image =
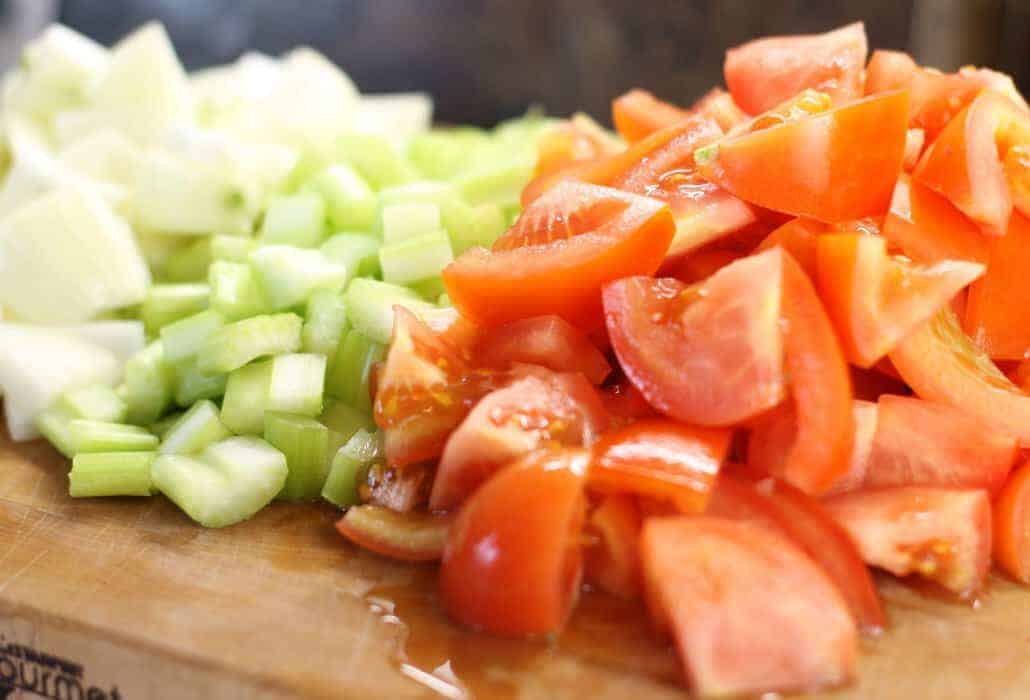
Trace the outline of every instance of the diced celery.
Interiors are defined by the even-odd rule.
[[[177,413],[172,413],[149,426],[150,431],[160,439],[164,438],[168,431],[184,414],[181,412],[175,412]]]
[[[272,360],[272,367],[266,406],[266,411],[274,411],[315,417],[322,412],[327,360],[325,356],[315,354],[295,353],[275,356]]]
[[[423,298],[440,305],[439,298],[447,293],[441,277],[438,276],[407,285],[415,291]]]
[[[286,456],[288,475],[282,490],[279,494],[279,499],[295,501],[316,499],[320,493],[328,471],[328,428],[310,417],[270,411],[265,414],[265,440]]]
[[[437,305],[441,307],[449,307],[453,306],[451,299],[447,293],[443,293],[438,297],[437,301]]]
[[[210,374],[200,371],[195,357],[182,362],[175,366],[175,402],[178,406],[186,408],[198,400],[218,398],[225,393],[228,375],[224,373]]]
[[[324,255],[332,261],[345,266],[348,271],[349,278],[378,276],[380,272],[378,253],[381,242],[378,238],[368,234],[350,233],[339,233],[327,240],[320,249]]]
[[[319,419],[329,430],[329,459],[331,460],[336,451],[345,444],[359,430],[375,431],[376,426],[370,415],[352,407],[341,401],[330,400]]]
[[[157,437],[144,428],[131,425],[83,419],[72,419],[68,426],[69,434],[76,453],[142,451],[155,449],[159,443]]]
[[[264,427],[263,419],[265,407],[267,401],[272,368],[270,360],[251,364],[233,371],[229,376],[221,410],[221,420],[233,433],[258,435],[262,434]]]
[[[297,351],[301,344],[302,319],[294,313],[257,316],[232,323],[224,326],[207,339],[198,356],[198,366],[201,371],[214,374],[231,372],[260,357]]]
[[[352,407],[370,415],[372,407],[369,384],[372,367],[385,356],[385,346],[375,342],[357,330],[351,329],[340,345],[333,363],[333,369],[326,382],[326,391],[329,395],[339,399]]]
[[[125,401],[110,387],[106,385],[93,385],[67,392],[59,399],[56,405],[59,410],[66,411],[70,417],[120,423],[125,421],[127,417],[127,407]]]
[[[346,308],[341,294],[328,290],[316,290],[308,300],[306,318],[302,331],[302,347],[305,352],[321,354],[327,357],[333,355],[349,325]]]
[[[506,164],[491,164],[477,168],[459,177],[456,183],[463,198],[471,204],[493,203],[503,206],[518,202],[522,190],[532,175],[534,164],[529,160],[516,160]]]
[[[158,451],[163,454],[193,454],[201,451],[211,444],[231,436],[230,432],[221,421],[218,408],[211,401],[203,400],[196,403],[171,426],[163,438]]]
[[[76,446],[70,431],[70,424],[72,417],[65,411],[55,406],[45,410],[36,416],[35,424],[40,434],[64,456],[70,458],[74,457],[76,453]]]
[[[179,455],[161,455],[154,461],[151,471],[155,486],[182,509],[191,518],[205,527],[224,527],[248,519],[270,502],[281,490],[288,473],[285,456],[262,440],[248,437],[235,437],[210,445],[198,458]]]
[[[382,208],[382,223],[383,239],[386,244],[395,243],[441,229],[441,214],[439,206],[430,202],[410,202],[387,205]]]
[[[162,328],[160,335],[164,350],[165,361],[175,364],[194,357],[209,338],[225,325],[225,320],[217,311],[208,310],[175,322]]]
[[[227,320],[238,320],[263,313],[267,310],[268,305],[256,275],[250,265],[238,262],[219,261],[212,263],[209,271],[210,297],[211,308],[224,316]]]
[[[424,300],[415,292],[407,288],[375,280],[359,278],[352,281],[345,292],[344,299],[352,326],[376,342],[384,344],[388,343],[392,334],[393,324],[393,306],[399,304],[411,310],[416,314],[423,310],[434,308],[434,305]]]
[[[120,394],[127,405],[129,422],[138,425],[148,425],[154,423],[164,413],[172,399],[174,376],[172,368],[165,360],[161,341],[155,341],[127,361],[125,368],[123,383]]]
[[[423,181],[386,189],[379,194],[385,212],[389,206],[398,204],[429,203],[435,204],[439,208],[441,225],[448,232],[455,255],[474,245],[490,245],[504,229],[502,218],[492,219],[491,216],[500,216],[495,205],[487,205],[488,209],[482,212],[480,207],[473,207],[461,200],[455,187],[448,183]],[[424,233],[434,229],[427,228],[420,231]]]
[[[380,249],[379,256],[385,282],[397,284],[408,284],[423,280],[439,277],[442,269],[452,262],[454,258],[449,237],[445,231],[439,230],[393,243],[384,244]]]
[[[425,177],[436,179],[449,179],[467,169],[470,163],[478,161],[478,153],[490,147],[490,136],[481,129],[464,127],[452,129],[436,129],[414,136],[408,144],[408,155],[412,162]]]
[[[210,287],[205,284],[158,284],[150,288],[140,310],[140,316],[148,333],[155,334],[166,325],[208,309],[210,293]]]
[[[323,487],[321,494],[324,499],[341,508],[359,504],[358,479],[359,475],[368,465],[382,457],[380,442],[377,436],[362,428],[355,433],[332,457],[330,470]]]
[[[321,195],[314,193],[303,193],[289,196],[279,196],[271,198],[266,211],[260,233],[261,241],[270,244],[284,244],[301,247],[315,247],[322,241],[325,232],[326,218],[326,207]]]
[[[329,223],[334,230],[371,231],[375,225],[378,214],[378,200],[368,183],[348,164],[340,163],[328,167],[303,185],[302,191],[317,192],[327,202]]]
[[[509,226],[504,209],[495,203],[483,203],[470,209],[471,217],[468,221],[468,227],[461,230],[450,230],[455,255],[459,255],[467,249],[474,246],[479,246],[490,248]]]
[[[518,202],[506,204],[501,207],[506,227],[510,227],[513,226],[521,215],[521,206]]]
[[[304,303],[315,289],[341,290],[347,284],[348,268],[332,261],[319,251],[279,245],[261,247],[250,255],[250,261],[268,301],[274,310],[284,310]]]
[[[151,469],[158,453],[151,451],[126,451],[124,452],[107,452],[75,455],[69,477],[69,494],[73,497],[141,496],[150,496],[156,492],[151,477]]]
[[[246,263],[249,259],[249,255],[260,245],[253,239],[239,236],[221,235],[216,235],[211,238],[211,256],[213,261],[224,261]]]
[[[170,282],[182,283],[187,282],[202,281],[206,279],[208,268],[212,260],[211,241],[210,237],[205,237],[169,254],[164,264],[164,277]]]
[[[374,189],[378,190],[387,187],[406,183],[418,179],[418,173],[408,161],[402,156],[388,139],[377,135],[352,133],[342,135],[338,142],[342,155]]]

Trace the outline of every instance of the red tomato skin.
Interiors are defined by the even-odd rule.
[[[440,568],[441,602],[452,619],[463,625],[503,636],[538,636],[555,632],[562,627],[572,608],[582,573],[582,556],[579,541],[585,514],[584,483],[589,458],[586,450],[536,451],[502,470],[480,488],[459,513],[449,533]]]
[[[447,531],[453,521],[451,516],[411,512],[399,513],[376,505],[362,505],[349,508],[346,514],[336,524],[337,531],[347,539],[363,548],[392,559],[411,562],[424,562],[439,561],[442,556]]]
[[[765,112],[807,88],[829,93],[836,103],[842,104],[862,95],[863,70],[868,50],[864,25],[858,22],[824,34],[774,37],[759,39],[727,51],[724,69],[727,84],[735,102],[746,112],[753,114]]]
[[[747,116],[734,101],[731,95],[721,88],[717,87],[712,89],[696,101],[689,109],[692,114],[699,115],[714,120],[724,132],[728,132],[735,127],[747,121]]]
[[[601,497],[600,503],[588,516],[585,533],[597,537],[597,543],[587,548],[585,554],[584,579],[587,584],[618,597],[630,599],[640,597],[639,537],[643,522],[643,518],[635,498],[621,494],[609,494]]]
[[[1024,462],[1011,476],[996,499],[994,506],[994,529],[993,552],[995,564],[1008,575],[1024,583],[1030,582],[1030,538],[1027,533],[1030,532],[1030,508],[1028,508],[1028,496],[1030,496],[1030,462]]]
[[[614,100],[612,104],[612,117],[616,130],[629,143],[634,143],[661,129],[674,125],[690,116],[689,112],[659,99],[649,92],[641,89],[633,89]]]
[[[900,89],[905,89],[909,87],[915,74],[919,67],[909,54],[900,51],[882,50],[875,50],[872,54],[866,72],[864,91],[867,96]]]
[[[778,227],[763,240],[758,247],[758,251],[767,250],[779,246],[789,253],[811,279],[815,279],[816,271],[816,248],[818,237],[829,231],[830,227],[823,223],[811,219],[799,218],[793,218],[786,223]]]
[[[775,691],[802,692],[843,684],[854,675],[857,639],[855,625],[840,594],[822,570],[784,536],[757,523],[705,517],[652,518],[645,523],[640,545],[647,599],[656,621],[667,623],[674,636],[692,690],[700,696],[739,696]]]
[[[932,264],[946,260],[962,260],[979,263],[986,263],[989,255],[989,242],[978,226],[970,220],[941,195],[913,180],[906,175],[901,175],[892,196],[890,211],[884,223],[882,234],[892,246],[917,263]]]
[[[479,365],[507,369],[518,363],[535,364],[559,372],[580,372],[594,384],[601,384],[611,372],[611,367],[604,355],[583,332],[558,316],[549,315],[514,321],[485,333],[471,352]]]
[[[1024,360],[1030,357],[1030,281],[1026,277],[1030,264],[1030,219],[1017,212],[1013,212],[1006,235],[991,242],[985,275],[971,285],[964,316],[964,329],[994,360]]]

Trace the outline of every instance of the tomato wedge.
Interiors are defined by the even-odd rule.
[[[1016,437],[1022,449],[1030,448],[1030,396],[1010,381],[980,348],[964,334],[954,313],[946,308],[902,340],[890,355],[890,359],[907,384],[922,398],[960,408]]]
[[[818,285],[821,296],[826,305],[850,361],[861,367],[871,367],[897,345],[902,338],[947,305],[954,295],[983,273],[983,265],[962,261],[945,261],[929,267],[914,266],[888,257],[885,239],[875,236],[848,234],[833,234],[819,237],[817,244]]]
[[[654,418],[660,414],[651,406],[637,388],[620,372],[617,379],[603,387],[601,395],[603,403],[611,416],[614,425],[624,425],[641,418]]]
[[[538,156],[534,175],[539,176],[553,173],[573,163],[614,154],[624,149],[624,146],[587,115],[578,112],[567,120],[562,121],[540,136],[537,142]]]
[[[583,332],[558,316],[549,315],[514,321],[483,334],[472,350],[472,354],[481,366],[507,369],[516,363],[536,364],[558,372],[580,372],[594,384],[601,384],[611,372],[611,367],[604,355]]]
[[[550,445],[591,446],[608,426],[608,416],[598,394],[580,374],[557,374],[540,369],[486,395],[449,437],[440,460],[429,501],[430,509],[446,510],[459,505],[493,474],[509,463],[540,447]]]
[[[682,121],[690,116],[690,112],[657,98],[650,92],[640,89],[633,89],[617,98],[612,102],[612,117],[616,130],[630,144],[642,139],[657,131]]]
[[[601,590],[623,598],[636,598],[640,593],[639,538],[644,519],[633,496],[618,494],[602,496],[600,504],[591,512],[587,520],[585,531],[587,538],[594,537],[596,542],[586,548],[584,574],[585,581]]]
[[[717,87],[712,89],[696,101],[690,108],[691,113],[714,120],[725,133],[747,120],[747,116],[734,101],[731,95],[724,89]]]
[[[703,697],[750,695],[773,691],[802,692],[842,684],[855,673],[857,630],[843,598],[823,571],[787,538],[756,523],[709,517],[652,518],[645,523],[641,540],[641,555],[648,602],[657,620],[669,623],[693,691]]]
[[[896,248],[917,263],[931,264],[949,260],[963,260],[980,263],[987,263],[990,243],[979,227],[952,205],[946,198],[905,175],[901,175],[893,193],[890,209],[883,226],[882,233],[892,247]]]
[[[904,155],[907,128],[908,93],[898,92],[866,98],[825,112],[750,133],[728,137],[695,155],[702,176],[747,202],[796,216],[805,216],[832,223],[886,214]]]
[[[835,497],[824,502],[824,507],[850,534],[868,564],[887,570],[897,576],[916,574],[933,581],[960,597],[967,598],[977,595],[982,589],[990,567],[991,549],[991,507],[987,492],[980,490],[955,490],[925,487],[902,487],[857,492]]]
[[[695,513],[703,511],[720,468],[729,450],[732,434],[731,430],[695,427],[663,419],[642,420],[607,434],[596,445],[589,475],[589,486],[605,493],[626,493],[671,501],[683,512]]]
[[[874,50],[867,66],[864,90],[864,94],[869,95],[909,88],[915,74],[920,69],[910,55],[904,52],[888,50]]]
[[[792,97],[806,88],[812,88],[830,94],[835,103],[842,104],[862,95],[863,75],[868,49],[864,25],[859,22],[823,34],[770,37],[756,40],[727,51],[724,67],[726,82],[735,101],[746,113],[759,114]]]
[[[994,359],[1007,360],[1022,360],[1030,358],[1030,279],[1026,278],[1030,266],[1030,219],[1017,212],[1012,215],[1006,235],[991,241],[989,259],[984,276],[971,285],[965,310],[964,328],[974,341]]]
[[[831,230],[828,225],[814,220],[799,217],[793,219],[778,227],[761,242],[757,250],[761,251],[779,246],[789,253],[811,279],[815,279],[817,270],[816,263],[816,244],[819,236]]]
[[[1030,509],[1028,509],[1028,496],[1030,496],[1030,462],[1024,462],[1010,477],[994,504],[994,530],[993,551],[995,564],[1009,575],[1025,583],[1030,581]]]
[[[459,623],[496,634],[512,636],[543,635],[557,631],[564,623],[572,609],[580,583],[582,567],[580,537],[585,515],[584,482],[589,459],[587,451],[571,449],[557,452],[538,451],[502,470],[481,487],[460,511],[448,534],[440,571],[441,600],[448,614]]]
[[[689,285],[702,281],[710,277],[724,267],[744,256],[733,250],[721,247],[706,247],[665,263],[659,271],[659,275],[675,278]]]
[[[449,296],[461,314],[490,327],[514,320],[553,313],[580,327],[592,328],[601,320],[600,288],[608,281],[635,274],[650,274],[659,268],[676,230],[668,206],[656,200],[584,183],[564,182],[553,188],[523,212],[518,221],[494,245],[492,251],[472,247],[444,269],[443,277]]]
[[[452,516],[414,512],[399,513],[373,504],[350,507],[345,515],[335,524],[338,532],[353,543],[381,555],[397,560],[415,562],[439,561],[442,555],[447,534],[453,520]]]
[[[783,341],[779,323],[780,318],[783,254],[778,250],[772,250],[734,262],[697,287],[688,287],[677,280],[634,277],[611,283],[604,288],[604,305],[610,340],[625,374],[658,411],[689,424],[716,426],[733,425],[773,407],[784,398]]]

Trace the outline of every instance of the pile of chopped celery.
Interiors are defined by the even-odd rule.
[[[53,26],[27,48],[22,64],[5,78],[3,93],[4,172],[0,192],[0,312],[0,378],[11,435],[20,440],[40,433],[72,461],[70,492],[74,497],[165,495],[202,526],[220,527],[246,519],[276,498],[295,501],[323,498],[342,508],[356,502],[360,475],[381,453],[369,393],[370,373],[389,340],[395,303],[421,314],[447,303],[439,273],[454,257],[473,245],[489,246],[518,214],[518,195],[535,165],[536,138],[550,121],[533,113],[493,128],[430,129],[432,105],[424,94],[361,96],[346,75],[314,50],[300,48],[278,58],[249,53],[232,64],[187,75],[161,26],[147,24],[108,50],[62,26]]]

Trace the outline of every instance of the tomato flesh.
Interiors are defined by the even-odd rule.
[[[802,268],[811,279],[816,279],[816,244],[819,236],[831,230],[826,224],[811,219],[801,218],[794,218],[772,231],[760,244],[758,250],[766,250],[778,246],[783,248]]]
[[[689,112],[657,98],[652,93],[639,89],[633,89],[617,98],[612,102],[612,117],[616,130],[630,144],[642,139],[657,131],[675,124],[690,116]]]
[[[538,156],[535,177],[554,173],[573,163],[613,154],[625,148],[620,143],[589,117],[583,114],[576,114],[570,119],[561,121],[554,127],[540,136],[537,142]]]
[[[690,108],[691,113],[714,120],[723,131],[728,131],[747,120],[747,116],[734,101],[732,97],[726,90],[717,87],[712,89],[696,101]]]
[[[962,260],[986,264],[989,252],[988,240],[979,227],[952,205],[946,198],[903,174],[899,179],[893,194],[889,213],[885,220],[882,232],[890,244],[917,263],[931,264],[948,260]]]
[[[1027,272],[1030,268],[1030,219],[1017,212],[1012,215],[1006,235],[991,242],[985,275],[971,285],[965,309],[964,328],[974,341],[994,359],[1005,360],[1022,360],[1030,358],[1030,282],[1027,278]]]
[[[1030,582],[1030,522],[1030,508],[1028,508],[1028,496],[1030,496],[1030,462],[1025,462],[1011,476],[996,500],[994,506],[994,535],[993,546],[994,562],[1007,574],[1024,583]]]
[[[637,598],[640,592],[639,537],[643,522],[642,514],[633,496],[611,494],[602,497],[600,504],[591,512],[587,520],[585,534],[596,538],[596,542],[585,550],[584,580],[601,590],[623,598]]]
[[[918,66],[909,54],[900,51],[882,50],[874,50],[867,66],[864,93],[869,95],[909,88]]]
[[[442,556],[447,533],[453,519],[449,516],[414,512],[399,513],[373,504],[350,507],[345,515],[336,524],[337,531],[349,540],[365,549],[396,560],[415,562],[438,561]]]
[[[606,357],[583,332],[558,316],[549,315],[514,321],[485,333],[472,350],[472,354],[482,366],[510,369],[514,364],[522,363],[539,365],[558,372],[580,372],[594,384],[601,384],[612,370]]]

